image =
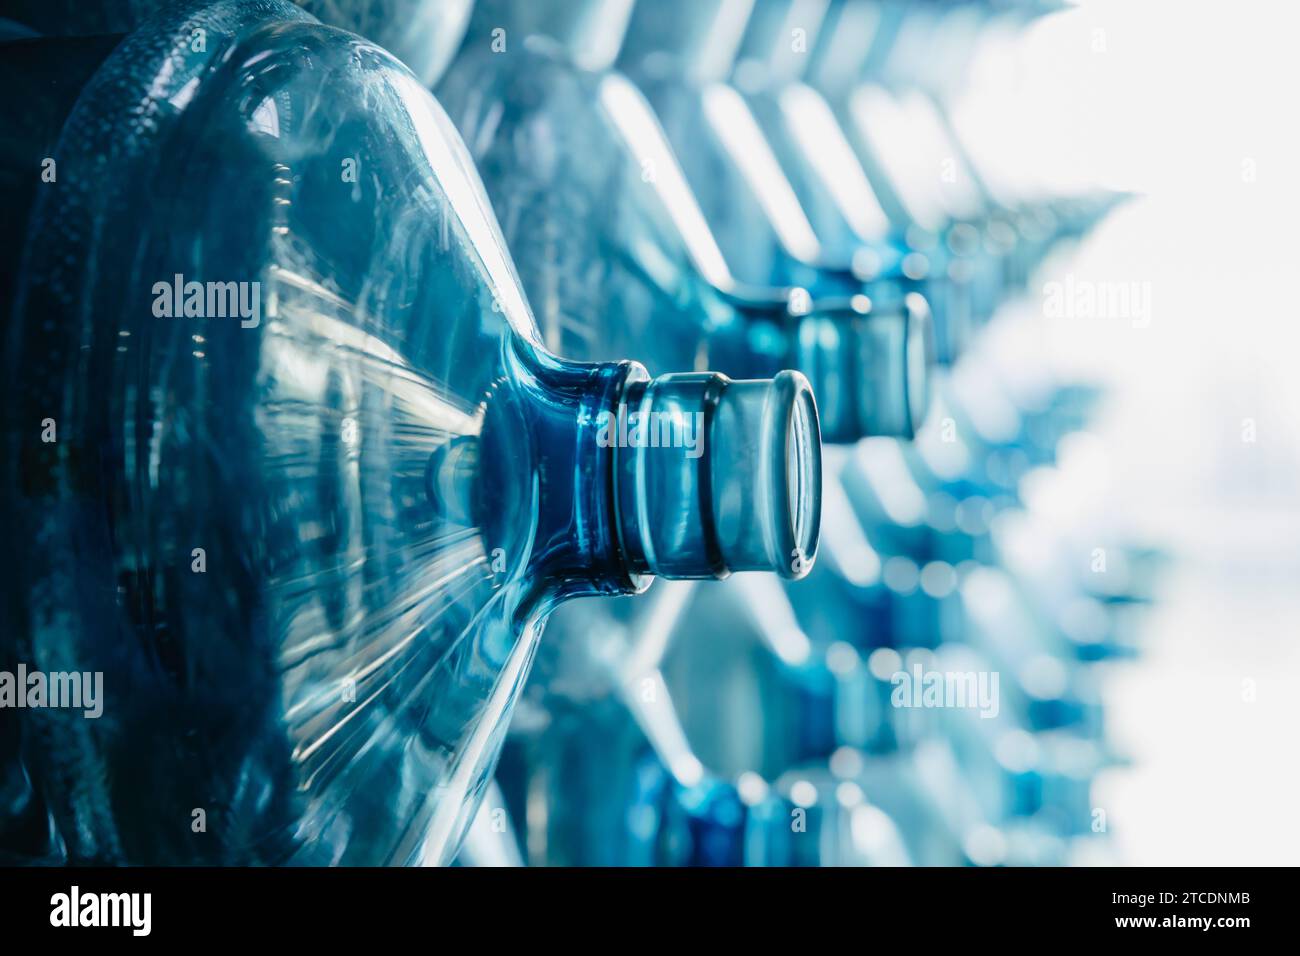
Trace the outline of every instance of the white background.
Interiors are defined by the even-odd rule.
[[[1099,520],[1164,543],[1177,558],[1144,634],[1142,660],[1115,668],[1107,694],[1113,740],[1134,765],[1106,773],[1094,791],[1094,804],[1106,810],[1112,859],[1133,864],[1300,864],[1300,309],[1296,297],[1300,268],[1300,55],[1300,11],[1287,0],[1221,3],[1208,0],[1097,0],[1039,22],[1012,45],[986,47],[957,111],[962,126],[1005,165],[1059,187],[1094,183],[1144,194],[1115,215],[1067,260],[1053,262],[1037,279],[1024,306],[1043,333],[1037,346],[1058,368],[1098,376],[1112,385],[1092,442],[1080,442],[1062,463],[1055,491],[1038,504],[1080,527]],[[1143,329],[1124,319],[1045,318],[1044,283],[1071,273],[1081,281],[1150,283],[1151,323]]]

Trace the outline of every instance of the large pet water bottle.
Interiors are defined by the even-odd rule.
[[[102,717],[52,707],[24,711],[5,780],[19,780],[21,819],[50,835],[29,853],[40,861],[131,863],[406,863],[448,861],[474,812],[548,611],[567,597],[637,593],[655,576],[704,579],[757,568],[802,575],[817,550],[820,448],[815,406],[800,374],[744,382],[701,371],[651,378],[637,362],[575,363],[546,350],[470,157],[446,116],[416,76],[381,49],[278,0],[223,2],[151,19],[121,41],[18,40],[4,47],[5,187],[19,216],[6,218],[3,470],[4,548],[3,663],[102,677]]]

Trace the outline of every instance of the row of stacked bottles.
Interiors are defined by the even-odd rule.
[[[542,324],[566,352],[687,344],[685,355],[727,371],[746,368],[764,351],[805,372],[817,397],[824,448],[822,556],[808,578],[792,585],[742,575],[719,584],[666,583],[623,613],[578,603],[554,616],[463,862],[624,865],[1066,862],[1076,837],[1097,831],[1088,785],[1108,760],[1093,660],[1124,653],[1104,602],[1134,597],[1100,592],[1070,565],[1065,541],[1051,566],[1010,567],[1016,535],[1034,537],[1016,497],[1021,477],[1052,460],[1058,439],[1082,424],[1090,393],[1038,381],[1017,407],[1002,376],[973,358],[953,368],[1003,301],[1017,295],[1053,246],[1078,237],[1108,209],[1108,198],[994,197],[959,146],[940,95],[980,30],[1019,27],[1042,10],[973,4],[769,3],[483,4],[472,19],[463,51],[436,89],[474,154],[533,301],[554,304]],[[998,676],[997,707],[918,710],[896,704],[900,677],[936,673]],[[669,259],[692,286],[662,311],[601,302],[629,280],[578,267],[611,252],[636,266],[638,292],[656,260]],[[644,238],[646,222],[661,224],[657,249]],[[935,175],[945,161],[959,166],[954,177]],[[673,328],[636,330],[640,318]]]
[[[152,2],[64,9],[14,0],[0,35],[8,207],[3,298],[5,575],[0,670],[103,673],[103,718],[34,707],[0,733],[0,855],[28,863],[657,864],[1058,863],[1096,828],[1088,787],[1112,756],[1101,719],[1098,663],[1133,651],[1122,610],[1146,600],[1146,555],[1117,549],[1103,578],[1080,573],[1077,541],[1045,540],[1017,490],[1085,420],[1095,393],[981,356],[982,329],[1024,289],[1049,254],[1085,234],[1115,199],[1004,193],[980,175],[943,103],[979,37],[1043,14],[1037,4],[880,0],[243,0]],[[933,674],[971,676],[974,698],[961,707],[924,707],[920,683]]]

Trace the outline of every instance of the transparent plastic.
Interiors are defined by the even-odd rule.
[[[415,76],[384,51],[278,0],[259,0],[162,15],[126,38],[82,92],[58,139],[59,188],[41,191],[32,210],[4,355],[5,435],[5,656],[44,669],[103,673],[103,720],[51,709],[24,713],[17,749],[30,805],[51,835],[43,862],[396,864],[450,861],[480,799],[548,611],[568,597],[643,591],[652,576],[717,577],[742,569],[807,570],[777,556],[786,547],[816,554],[819,453],[815,407],[800,376],[741,383],[710,373],[652,379],[636,362],[581,364],[556,358],[543,343],[469,156],[445,114]],[[622,409],[642,404],[674,411],[660,420],[669,445],[610,438]]]

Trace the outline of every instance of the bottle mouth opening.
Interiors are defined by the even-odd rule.
[[[821,443],[817,410],[811,387],[803,374],[785,370],[775,377],[770,395],[767,430],[770,442],[768,469],[774,486],[768,499],[773,505],[770,523],[774,539],[774,564],[780,576],[793,579],[804,577],[816,556],[820,526],[821,468]]]

